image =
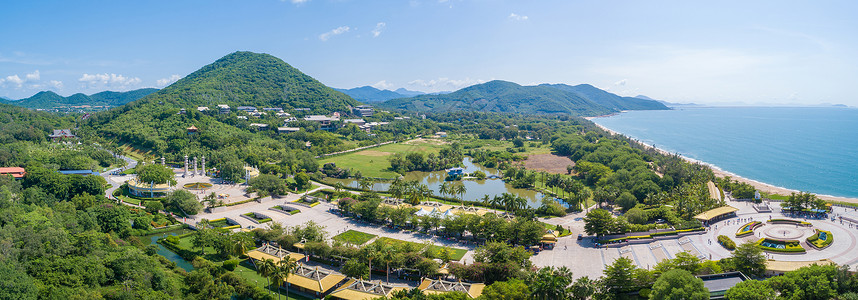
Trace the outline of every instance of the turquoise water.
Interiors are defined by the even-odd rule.
[[[824,195],[858,198],[858,109],[842,108],[728,107],[680,108],[668,111],[632,111],[609,117],[593,119],[596,123],[650,145],[716,166],[721,169],[740,176],[781,187]]]

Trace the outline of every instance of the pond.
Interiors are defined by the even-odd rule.
[[[172,262],[176,263],[176,265],[185,270],[191,272],[194,268],[191,263],[187,261],[180,256],[174,252],[166,248],[162,245],[156,242],[157,240],[169,236],[179,235],[191,232],[193,230],[185,229],[178,229],[180,230],[171,231],[152,235],[142,236],[140,238],[141,241],[148,244],[155,244],[158,248],[157,254],[163,256]]]
[[[514,188],[509,184],[499,179],[487,179],[483,180],[466,180],[460,181],[466,186],[466,192],[463,196],[464,199],[470,201],[481,201],[484,195],[491,197],[497,196],[503,193],[511,193],[525,198],[528,202],[528,206],[535,208],[540,207],[543,194],[532,190]],[[427,172],[415,171],[406,173],[403,179],[407,181],[414,180],[426,185],[433,191],[433,195],[439,195],[440,187],[444,182],[447,175],[446,171],[439,171]],[[466,173],[471,173],[479,170],[483,172],[488,176],[493,175],[502,175],[500,170],[484,167],[473,163],[470,157],[465,157],[463,164]],[[341,179],[329,178],[325,181],[334,182],[339,182],[346,186],[358,188],[358,181],[354,179]],[[390,181],[374,183],[372,189],[376,191],[387,191],[391,183]],[[449,194],[444,196],[451,197]]]

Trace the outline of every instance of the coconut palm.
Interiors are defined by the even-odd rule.
[[[371,281],[372,261],[378,257],[380,253],[375,243],[372,244],[368,245],[362,249],[362,253],[369,263],[369,276],[368,280]]]
[[[269,277],[276,268],[276,266],[275,262],[271,259],[265,259],[263,260],[257,264],[257,268],[256,273],[264,277],[268,280],[268,284],[270,287],[270,277]]]
[[[391,262],[395,261],[397,253],[392,245],[386,245],[381,247],[379,259],[385,263],[386,269],[386,281],[389,283],[390,266]]]
[[[446,181],[442,183],[439,190],[439,193],[442,197],[447,194],[453,194],[453,193],[452,189],[453,187],[451,183],[452,182]]]
[[[358,183],[358,185],[361,189],[366,190],[371,190],[372,186],[373,186],[373,182],[371,179],[367,178],[361,178]]]
[[[282,286],[283,282],[285,282],[291,274],[293,270],[297,267],[297,261],[293,258],[289,256],[285,257],[279,262],[277,264],[269,275],[277,283],[278,291],[278,299],[280,299],[280,295],[279,290]],[[289,294],[288,285],[287,286],[287,299],[289,298]]]
[[[244,232],[238,232],[230,236],[232,244],[233,254],[237,256],[243,255],[247,250],[250,246],[251,248],[254,244],[254,240],[252,236],[248,233]]]
[[[464,206],[464,199],[463,197],[467,190],[464,184],[460,184],[452,187],[452,190],[453,194],[459,195],[460,200],[462,201],[462,205]]]

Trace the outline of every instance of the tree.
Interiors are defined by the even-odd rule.
[[[137,169],[137,175],[140,182],[145,183],[151,183],[160,184],[169,183],[171,186],[176,184],[175,176],[173,171],[164,166],[156,164],[147,164]]]
[[[496,281],[490,285],[486,286],[480,299],[495,300],[524,300],[531,299],[531,292],[529,286],[519,279],[512,278],[507,281]]]
[[[233,182],[237,182],[245,176],[245,170],[242,163],[236,159],[232,159],[219,164],[221,178],[226,181]]]
[[[283,283],[288,279],[292,272],[298,265],[295,259],[289,256],[285,256],[281,261],[280,260],[269,275],[277,284],[278,289],[282,287]],[[287,287],[287,300],[289,297],[288,285]],[[280,299],[280,294],[278,291],[278,299]]]
[[[623,192],[617,199],[616,201],[619,206],[625,211],[630,209],[636,205],[638,204],[637,200],[634,195],[628,192]]]
[[[739,283],[727,291],[725,295],[727,299],[760,300],[772,300],[776,299],[777,295],[776,291],[765,281],[751,280],[747,280]]]
[[[260,175],[250,180],[250,184],[254,191],[263,191],[270,195],[274,196],[283,195],[287,193],[285,183],[282,179],[275,175],[264,174],[260,174]]]
[[[310,176],[303,172],[299,172],[299,173],[295,175],[294,179],[299,190],[300,189],[305,189],[309,187],[310,185]]]
[[[271,259],[265,259],[257,263],[256,267],[257,267],[256,273],[264,277],[268,280],[268,285],[270,286],[270,277],[275,271],[277,267],[276,263]]]
[[[632,260],[621,256],[606,268],[602,282],[604,289],[599,293],[616,296],[626,294],[630,292],[636,291],[642,287],[647,286],[651,283],[651,277],[648,271],[638,268],[633,264]]]
[[[591,211],[586,215],[584,219],[585,225],[585,232],[589,234],[604,235],[610,232],[613,226],[614,222],[611,214],[607,210],[601,209],[596,209]]]
[[[358,186],[363,190],[371,190],[371,189],[373,186],[373,182],[371,179],[367,178],[361,178],[358,182]]]
[[[762,276],[766,269],[766,259],[762,252],[763,251],[752,242],[740,244],[733,253],[730,259],[736,270],[743,272],[745,274],[757,276]]]
[[[197,196],[192,193],[188,191],[183,189],[179,189],[171,192],[165,197],[164,201],[175,208],[185,212],[186,214],[193,215],[197,214],[204,206],[198,201]]]
[[[629,222],[633,224],[645,224],[648,220],[647,214],[641,209],[636,207],[627,211],[624,215]]]
[[[342,273],[347,276],[361,279],[368,278],[370,271],[367,265],[355,258],[353,258],[346,261],[340,271]]]
[[[593,280],[589,279],[589,277],[585,276],[579,278],[574,282],[570,288],[572,294],[572,298],[578,300],[585,300],[590,298],[594,294],[596,290],[596,286],[597,282]]]
[[[709,299],[709,291],[704,286],[702,280],[696,277],[686,270],[677,269],[665,272],[657,279],[652,288],[649,299],[675,299],[702,300]]]
[[[567,267],[554,268],[549,266],[540,269],[536,272],[530,274],[528,278],[528,284],[531,290],[531,295],[533,299],[568,299],[570,296],[570,290],[567,288],[572,284],[573,280],[572,272]]]

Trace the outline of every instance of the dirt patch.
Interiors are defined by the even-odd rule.
[[[368,156],[379,157],[388,156],[392,154],[393,153],[388,152],[372,150],[365,150],[358,153],[363,156]]]
[[[550,173],[563,174],[568,173],[566,168],[569,164],[573,166],[576,164],[568,157],[551,154],[534,154],[528,156],[528,159],[524,161],[525,168],[533,170],[545,171]]]
[[[413,145],[426,144],[442,145],[448,143],[444,141],[439,139],[430,139],[418,138],[416,139],[415,139],[403,142],[403,144]]]

